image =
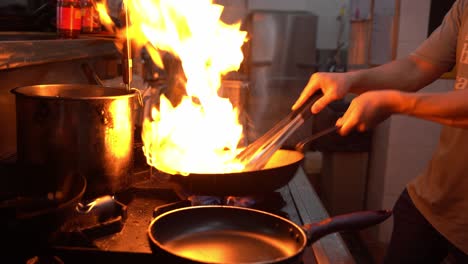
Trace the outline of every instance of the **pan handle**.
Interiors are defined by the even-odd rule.
[[[366,228],[380,223],[389,218],[392,214],[392,210],[370,210],[366,211],[360,211],[347,214],[343,214],[325,219],[317,223],[310,223],[303,226],[303,228],[307,235],[307,240],[308,245],[331,233],[354,230],[358,230]]]
[[[316,133],[299,142],[295,145],[295,149],[300,152],[304,152],[304,149],[305,145],[321,137],[331,133],[335,132],[340,128],[337,126],[333,126]]]

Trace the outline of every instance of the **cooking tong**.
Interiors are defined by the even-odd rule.
[[[304,124],[306,120],[312,116],[311,107],[323,94],[319,91],[308,98],[308,100],[300,107],[294,110],[263,135],[250,144],[236,156],[237,160],[245,164],[245,170],[258,170],[264,167],[272,156],[284,143],[300,126]],[[333,132],[337,130],[337,127],[333,126],[318,133],[309,138],[308,141],[309,142],[322,136]],[[301,149],[304,146],[300,146]]]

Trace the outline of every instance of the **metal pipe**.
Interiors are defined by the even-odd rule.
[[[125,20],[126,33],[125,36],[125,42],[123,46],[123,64],[122,62],[123,70],[123,81],[125,85],[128,92],[130,92],[131,88],[132,76],[132,63],[131,44],[128,32],[129,24],[128,0],[127,0],[122,4],[124,4]]]

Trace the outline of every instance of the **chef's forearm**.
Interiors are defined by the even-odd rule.
[[[402,92],[398,98],[395,110],[398,113],[410,116],[412,116],[439,123],[445,125],[464,128],[468,128],[468,90],[456,90],[451,92],[439,93],[406,93]]]
[[[390,89],[410,92],[419,90],[440,77],[440,75],[447,71],[447,69],[437,66],[413,56],[408,56],[408,57],[392,61],[386,64],[368,69],[353,72],[349,72],[352,82],[350,92],[358,94],[373,90],[388,90]]]

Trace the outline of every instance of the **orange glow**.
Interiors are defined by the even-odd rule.
[[[117,158],[121,158],[128,154],[130,151],[132,139],[131,134],[127,132],[130,131],[132,123],[129,118],[131,110],[126,100],[114,100],[109,106],[109,112],[112,113],[113,120],[106,120],[106,122],[112,122],[111,125],[106,126],[105,139],[106,149],[111,151],[112,155]]]
[[[110,32],[114,32],[113,25],[114,27],[114,24],[111,18],[108,14],[106,6],[107,6],[107,0],[103,0],[102,2],[96,2],[96,9],[99,14],[101,24]]]
[[[116,35],[129,37],[137,50],[145,47],[156,65],[164,69],[160,52],[168,52],[180,59],[183,70],[186,94],[178,105],[174,106],[165,96],[161,96],[159,108],[153,107],[151,115],[144,119],[142,136],[144,144],[143,148],[148,164],[166,173],[187,175],[193,173],[227,172],[242,170],[244,166],[233,159],[238,152],[237,146],[242,137],[242,127],[239,121],[239,110],[233,107],[229,100],[218,96],[222,75],[238,69],[243,59],[242,46],[246,40],[246,32],[240,30],[240,23],[229,25],[219,20],[223,10],[223,6],[212,3],[212,0],[133,0],[124,2],[129,12],[129,27],[116,31]]]

